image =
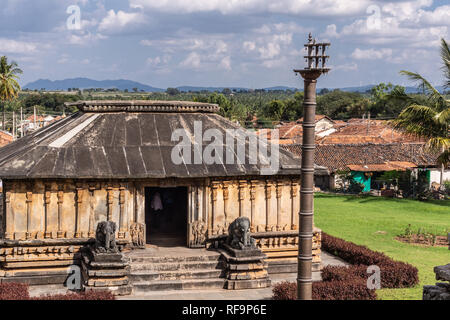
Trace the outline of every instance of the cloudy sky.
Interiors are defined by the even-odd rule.
[[[41,78],[54,80],[75,77],[87,77],[98,80],[120,78],[134,80],[158,87],[187,85],[202,86],[238,86],[254,88],[282,85],[301,87],[302,83],[292,72],[293,68],[303,67],[303,45],[310,31],[319,40],[328,40],[333,43],[330,51],[332,72],[320,81],[319,87],[334,87],[355,86],[389,81],[405,85],[409,83],[397,73],[403,69],[420,72],[438,86],[442,81],[439,62],[439,39],[443,37],[450,41],[450,6],[448,0],[380,1],[364,0],[103,0],[0,0],[0,53],[18,62],[24,71],[21,81],[22,85]],[[80,24],[77,19],[78,6],[80,14]]]

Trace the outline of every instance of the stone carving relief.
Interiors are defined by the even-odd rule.
[[[130,229],[130,234],[132,242],[133,247],[144,248],[145,248],[145,228],[144,224],[135,222],[131,224]]]

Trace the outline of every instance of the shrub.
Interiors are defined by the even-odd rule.
[[[0,286],[0,300],[115,300],[115,296],[109,291],[94,291],[90,290],[78,293],[70,292],[65,294],[47,295],[36,297],[31,298],[29,295],[29,288],[27,284],[21,283],[2,283]]]
[[[33,300],[115,300],[115,296],[111,292],[106,290],[104,291],[96,291],[88,290],[83,292],[77,293],[70,292],[65,294],[47,295],[34,298]]]
[[[30,299],[28,290],[28,286],[27,284],[19,283],[1,283],[0,286],[0,300],[26,300]]]
[[[377,297],[375,291],[367,288],[366,281],[360,278],[350,280],[340,281],[314,282],[312,288],[312,296],[313,300],[376,300]]]
[[[337,273],[336,277],[340,276],[344,273],[351,273],[359,277],[368,278],[363,266],[377,265],[381,271],[381,284],[382,288],[400,288],[411,287],[419,283],[417,268],[407,263],[396,261],[382,253],[373,251],[364,246],[357,245],[347,241],[322,233],[322,248],[326,251],[339,257],[353,265],[349,267],[347,271],[334,269],[332,273]],[[330,275],[325,276],[330,277]]]
[[[375,290],[371,290],[367,288],[367,280],[369,276],[367,269],[368,266],[375,265],[379,267],[381,271],[381,288],[402,288],[414,286],[419,282],[417,268],[406,263],[395,261],[382,253],[373,251],[364,246],[357,245],[347,241],[322,233],[322,248],[326,251],[339,257],[353,265],[347,266],[327,266],[322,269],[322,282],[314,282],[312,286],[312,295],[314,300],[372,300],[376,299],[376,295]],[[273,299],[278,300],[295,300],[297,296],[297,287],[296,283],[283,282],[274,286],[273,291]]]
[[[365,281],[359,277],[355,279],[340,281],[332,281],[314,282],[312,286],[312,298],[315,300],[376,300],[376,294],[374,290],[368,289]],[[297,296],[297,284],[294,282],[283,282],[274,286],[273,291],[273,300],[296,300]]]
[[[297,284],[294,282],[290,282],[284,281],[286,282],[282,282],[275,285],[272,290],[273,294],[273,299],[276,300],[296,300],[297,296]]]

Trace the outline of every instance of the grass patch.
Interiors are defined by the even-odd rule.
[[[433,270],[434,266],[450,263],[449,249],[442,247],[422,247],[396,241],[395,237],[403,232],[408,224],[417,229],[421,227],[429,230],[433,230],[438,234],[443,234],[450,229],[450,201],[435,201],[423,202],[412,200],[387,198],[367,196],[343,196],[323,194],[315,194],[315,225],[329,234],[360,245],[364,245],[373,250],[382,252],[394,259],[412,264],[418,268],[420,282],[417,287],[405,289],[382,289],[377,291],[377,295],[381,299],[403,300],[422,299],[422,285],[434,285],[436,281]]]

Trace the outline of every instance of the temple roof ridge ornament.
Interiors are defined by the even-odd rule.
[[[182,113],[215,113],[219,112],[219,106],[215,104],[195,102],[185,101],[170,101],[148,100],[93,100],[91,101],[81,101],[64,103],[66,107],[73,106],[84,112],[95,112],[99,113],[112,112],[159,112]]]

